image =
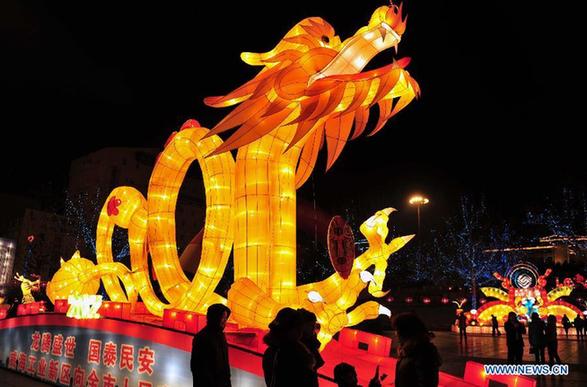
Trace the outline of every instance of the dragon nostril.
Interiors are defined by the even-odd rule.
[[[325,35],[323,35],[321,39],[323,42],[328,44],[330,41],[329,37]]]

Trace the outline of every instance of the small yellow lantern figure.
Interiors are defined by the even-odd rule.
[[[20,285],[23,296],[22,299],[22,304],[26,304],[36,302],[32,294],[32,290],[37,291],[40,285],[40,277],[34,281],[28,279],[21,275],[17,272],[14,278],[22,283]]]

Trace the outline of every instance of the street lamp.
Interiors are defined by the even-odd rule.
[[[429,199],[421,195],[413,195],[409,200],[409,204],[417,207],[417,214],[418,230],[418,234],[420,234],[420,207],[429,203]]]

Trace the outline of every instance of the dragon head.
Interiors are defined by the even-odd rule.
[[[317,17],[307,18],[296,24],[272,50],[262,54],[246,52],[241,54],[241,58],[246,64],[271,68],[287,61],[294,61],[308,53],[324,55],[312,63],[304,75],[306,86],[326,77],[360,73],[369,61],[377,54],[391,47],[397,48],[405,29],[406,20],[402,20],[402,6],[391,5],[377,8],[372,15],[368,25],[362,27],[352,36],[342,42],[330,24],[321,18]],[[302,84],[295,90],[289,84],[292,94],[282,93],[286,96],[300,95],[306,87]]]
[[[368,25],[361,28],[351,37],[347,39],[339,45],[335,43],[339,40],[335,39],[332,45],[337,54],[323,69],[310,76],[308,84],[312,84],[317,80],[331,76],[335,76],[347,74],[357,74],[361,72],[371,59],[381,52],[393,47],[397,50],[401,37],[405,31],[406,21],[402,20],[401,7],[393,5],[379,7],[373,14]]]
[[[263,53],[242,52],[241,57],[248,65],[263,67],[256,77],[224,96],[206,98],[205,103],[213,107],[224,107],[240,104],[213,128],[208,135],[218,134],[233,128],[239,127],[213,154],[239,148],[259,139],[278,128],[289,126],[291,130],[285,140],[284,153],[294,147],[301,148],[300,160],[296,172],[296,185],[300,187],[310,175],[325,138],[328,152],[327,169],[331,167],[340,154],[348,139],[356,139],[365,129],[371,107],[377,104],[379,108],[379,119],[370,135],[379,131],[390,118],[410,103],[419,93],[419,86],[404,68],[409,64],[409,58],[393,60],[387,65],[373,70],[363,71],[368,62],[379,53],[393,47],[397,48],[406,27],[406,19],[402,19],[402,7],[391,4],[376,9],[367,25],[362,27],[352,36],[342,42],[330,24],[318,17],[307,18],[296,24],[271,51]]]

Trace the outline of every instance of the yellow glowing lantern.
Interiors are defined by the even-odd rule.
[[[20,286],[22,293],[22,304],[27,304],[36,302],[32,293],[33,290],[37,290],[40,284],[40,280],[39,278],[34,281],[28,279],[21,275],[17,272],[13,278],[22,283]]]
[[[205,103],[213,107],[238,106],[209,131],[192,119],[170,138],[154,167],[146,198],[133,187],[118,187],[109,195],[100,215],[96,237],[98,266],[78,256],[63,264],[48,288],[52,300],[94,288],[100,278],[111,300],[135,303],[139,295],[150,312],[160,316],[169,308],[203,312],[213,303],[226,303],[232,308],[231,318],[242,325],[265,328],[283,306],[303,307],[314,312],[322,326],[319,337],[323,345],[342,328],[390,311],[373,301],[357,306],[348,314],[347,310],[355,305],[359,293],[366,287],[375,298],[385,296],[382,287],[389,255],[405,245],[413,236],[399,237],[386,244],[388,217],[393,209],[379,211],[362,225],[360,229],[370,243],[369,249],[354,261],[351,273],[345,280],[336,273],[321,282],[300,286],[296,282],[296,190],[309,178],[324,142],[327,149],[327,169],[332,166],[349,139],[353,139],[364,133],[371,106],[379,105],[379,119],[370,135],[379,131],[389,119],[409,104],[419,93],[419,86],[405,69],[409,58],[400,59],[378,69],[362,72],[365,65],[379,52],[398,45],[405,30],[401,7],[391,5],[378,8],[367,24],[342,43],[332,27],[321,18],[307,18],[296,24],[272,50],[266,53],[244,53],[240,56],[247,64],[263,67],[256,77],[224,96],[206,98]],[[188,168],[195,160],[201,166],[206,195],[206,214],[200,263],[192,282],[186,278],[178,257],[175,234],[175,213],[178,194]],[[130,269],[112,261],[112,237],[115,226],[128,229],[131,263]],[[226,299],[213,293],[223,274],[231,251],[234,257],[234,282]],[[161,301],[154,292],[149,277],[149,256],[165,299]],[[217,135],[234,128],[238,129],[224,141]],[[231,155],[230,150],[237,150],[236,159]]]
[[[70,318],[81,319],[96,319],[100,318],[99,310],[102,304],[102,295],[88,295],[74,296],[72,295],[68,297],[68,301],[69,307],[67,311],[66,316]]]

